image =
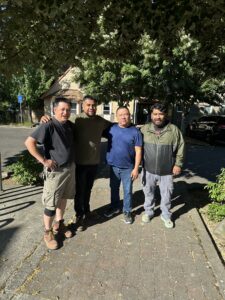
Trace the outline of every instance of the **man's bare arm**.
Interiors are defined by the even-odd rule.
[[[57,166],[56,162],[50,159],[44,159],[46,158],[42,156],[38,150],[37,145],[37,141],[32,137],[28,137],[25,142],[25,146],[26,146],[30,154],[46,167],[51,169],[52,171]]]

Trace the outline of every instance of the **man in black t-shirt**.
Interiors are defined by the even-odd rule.
[[[66,99],[61,97],[56,99],[54,107],[54,117],[50,122],[41,124],[26,140],[25,144],[28,150],[44,167],[44,174],[45,178],[42,199],[45,208],[43,217],[45,229],[44,238],[47,248],[53,250],[58,248],[58,244],[55,238],[55,233],[62,234],[67,238],[72,237],[72,232],[65,226],[63,217],[66,206],[67,199],[73,199],[75,194],[75,185],[74,187],[75,177],[74,148],[73,125],[69,120],[71,108],[71,103]],[[37,147],[37,143],[43,144],[44,148],[44,157]],[[53,226],[54,219],[55,221]]]

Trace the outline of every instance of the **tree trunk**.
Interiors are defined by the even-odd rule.
[[[30,106],[30,104],[28,107],[29,111],[29,115],[31,123],[33,124],[33,121],[32,110]]]

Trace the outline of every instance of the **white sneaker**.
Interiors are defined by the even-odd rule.
[[[151,219],[150,216],[145,213],[142,215],[142,222],[147,223],[149,223]]]
[[[174,223],[170,220],[172,219],[167,219],[163,218],[162,214],[161,217],[161,218],[164,223],[165,227],[169,229],[172,229],[174,227]]]

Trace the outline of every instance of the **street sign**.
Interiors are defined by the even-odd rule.
[[[18,102],[20,106],[20,113],[21,123],[23,123],[23,116],[22,113],[23,115],[22,108],[23,95],[18,95]]]
[[[23,95],[18,95],[18,103],[22,103],[23,99]]]

